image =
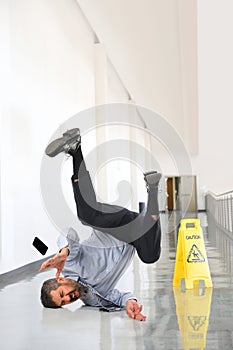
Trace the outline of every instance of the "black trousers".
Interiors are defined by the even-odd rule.
[[[145,213],[140,213],[134,212],[122,207],[102,203],[97,201],[92,182],[88,171],[85,171],[79,178],[77,182],[74,181],[74,177],[72,177],[72,182],[78,217],[83,224],[88,225],[98,230],[109,234],[120,240],[128,243],[134,246],[140,259],[145,263],[154,263],[159,259],[161,251],[161,229],[159,216],[155,222],[150,215],[154,214],[158,214],[157,192],[149,191],[148,198],[147,209]]]

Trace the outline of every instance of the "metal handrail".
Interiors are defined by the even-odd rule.
[[[212,244],[218,248],[221,254],[223,260],[228,270],[232,275],[233,271],[233,261],[232,257],[233,239],[233,191],[229,191],[220,195],[216,195],[210,192],[207,193],[205,197],[206,199],[206,207],[208,226],[208,237]]]
[[[206,194],[206,206],[207,212],[211,214],[217,224],[222,227],[226,230],[232,233],[233,233],[233,191],[229,191],[220,195],[216,195],[211,193],[210,192]],[[233,236],[232,234],[232,238],[233,240]]]
[[[231,194],[232,196],[233,194],[233,190],[229,191],[225,192],[226,193],[218,194],[218,195],[210,191],[207,192],[207,196],[209,194],[213,196],[214,197],[220,197]]]

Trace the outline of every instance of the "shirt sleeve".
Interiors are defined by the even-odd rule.
[[[78,253],[80,248],[80,244],[79,242],[80,240],[78,235],[76,231],[72,228],[67,228],[69,229],[65,229],[62,234],[60,234],[57,240],[57,245],[59,250],[61,250],[63,248],[68,248],[69,250],[69,254],[67,258],[67,261],[69,261],[73,259],[77,256]]]
[[[119,289],[115,289],[105,297],[105,300],[109,300],[108,301],[113,303],[118,306],[125,309],[126,307],[126,302],[131,299],[133,299],[137,301],[137,298],[130,292],[124,292],[117,290]]]

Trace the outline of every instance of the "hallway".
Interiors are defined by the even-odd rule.
[[[83,306],[81,301],[56,310],[42,308],[39,299],[39,291],[43,280],[54,276],[54,270],[37,274],[38,263],[32,268],[30,273],[26,272],[18,275],[18,280],[15,284],[10,274],[1,276],[0,306],[1,314],[0,322],[1,334],[1,350],[58,349],[84,348],[105,350],[116,349],[128,349],[149,350],[153,349],[168,350],[191,348],[199,348],[228,350],[233,348],[233,278],[229,271],[230,261],[225,265],[217,249],[211,245],[208,239],[208,231],[206,215],[201,213],[200,218],[206,242],[206,248],[214,287],[211,297],[211,292],[198,297],[193,291],[187,293],[173,292],[172,284],[175,256],[176,233],[172,232],[163,234],[162,248],[162,256],[157,264],[145,265],[135,258],[133,263],[118,285],[119,289],[133,291],[143,306],[143,311],[147,318],[146,322],[139,322],[129,319],[124,311],[112,313],[101,312],[97,309]],[[163,229],[166,230],[168,216],[163,213]],[[191,310],[194,306],[194,315],[186,315]],[[201,306],[202,310],[198,311],[198,302]],[[186,324],[185,315],[189,318]]]

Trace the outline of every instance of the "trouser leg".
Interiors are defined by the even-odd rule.
[[[75,200],[77,209],[77,213],[80,220],[83,223],[104,232],[108,232],[109,229],[117,228],[125,225],[133,220],[138,214],[130,211],[128,209],[103,203],[97,201],[95,193],[92,182],[88,171],[80,176],[78,182],[74,182],[74,177],[72,177],[72,181]]]
[[[158,195],[158,189],[156,188],[149,191],[148,196],[147,209],[144,217],[140,217],[140,226],[141,234],[136,240],[131,243],[136,249],[139,257],[143,262],[148,263],[154,263],[159,259],[161,251],[161,225],[159,216]]]
[[[151,222],[151,226],[149,230],[143,235],[132,243],[132,245],[136,248],[139,258],[145,263],[153,263],[157,261],[160,257],[161,251],[161,230],[160,219],[158,218],[156,222]]]
[[[149,191],[148,196],[147,209],[145,215],[137,213],[121,207],[98,202],[95,193],[90,176],[86,169],[85,163],[82,156],[81,149],[79,147],[79,154],[74,161],[74,174],[72,178],[73,190],[77,208],[77,213],[79,218],[82,223],[107,233],[122,241],[132,244],[136,249],[141,260],[146,263],[151,263],[157,261],[160,255],[161,232],[158,205],[158,198],[157,188]],[[152,215],[157,216],[157,220],[152,219]]]
[[[124,242],[126,242],[132,245],[136,248],[139,258],[145,263],[154,263],[159,259],[161,251],[161,229],[159,215],[157,221],[153,220],[151,215],[158,214],[156,210],[157,206],[157,198],[155,192],[149,192],[147,208],[145,215],[130,211],[128,209],[97,202],[91,179],[88,172],[80,178],[78,183],[73,183],[75,198],[77,206],[77,210],[79,218],[82,223],[107,233]]]
[[[129,237],[129,228],[127,226],[139,213],[132,212],[125,208],[102,203],[97,201],[93,185],[89,173],[86,169],[82,154],[81,147],[78,148],[77,153],[72,154],[73,158],[74,175],[72,177],[72,181],[73,189],[77,210],[78,217],[82,223],[88,225],[101,231],[109,233],[116,238],[126,242],[132,241],[134,239]]]

